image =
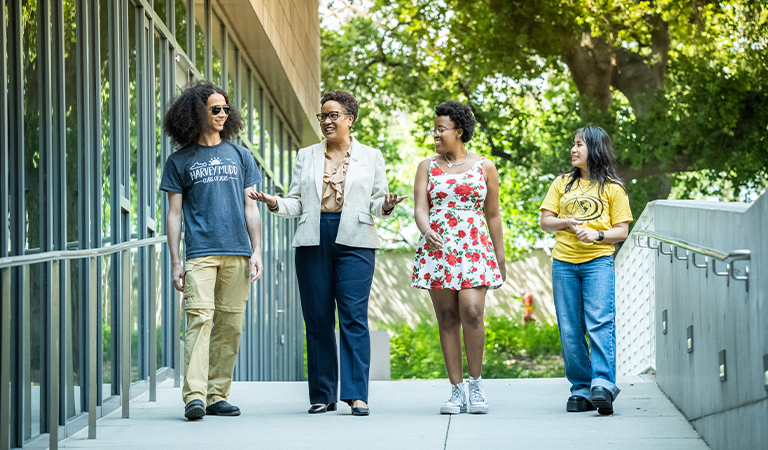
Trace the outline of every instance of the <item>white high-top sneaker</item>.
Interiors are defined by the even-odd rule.
[[[452,391],[450,399],[443,404],[440,411],[441,414],[459,414],[467,411],[467,401],[464,387],[465,383],[463,382],[452,386]]]
[[[487,414],[489,411],[489,405],[486,399],[482,386],[482,377],[478,377],[478,379],[474,379],[470,376],[468,381],[469,399],[469,404],[468,409],[470,413],[477,414]]]

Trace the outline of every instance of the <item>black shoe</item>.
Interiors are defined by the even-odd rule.
[[[583,397],[574,395],[574,396],[569,397],[566,408],[567,412],[578,412],[593,411],[597,409],[590,401]]]
[[[232,416],[238,416],[242,413],[239,408],[223,400],[220,401],[205,408],[206,415]]]
[[[312,414],[318,414],[328,412],[336,411],[336,403],[329,404],[312,404],[307,413]]]
[[[597,408],[599,415],[612,415],[614,412],[612,404],[613,402],[613,398],[611,394],[604,388],[600,386],[592,387],[591,394],[591,403]]]
[[[367,416],[371,413],[367,405],[363,407],[354,407],[353,404],[358,400],[352,400],[347,402],[351,406],[352,415],[357,416]]]
[[[206,409],[203,402],[198,399],[196,399],[189,402],[185,405],[185,411],[184,415],[190,421],[202,419],[206,414]]]

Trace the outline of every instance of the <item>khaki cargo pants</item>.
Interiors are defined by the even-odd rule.
[[[203,401],[208,406],[228,398],[231,386],[233,373],[238,353],[245,309],[250,286],[250,266],[248,257],[236,255],[216,255],[194,258],[186,261],[185,283],[184,288],[185,310],[187,321],[184,346],[184,382],[182,390],[184,404],[196,399]]]

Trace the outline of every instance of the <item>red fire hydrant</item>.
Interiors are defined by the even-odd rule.
[[[527,323],[534,320],[532,313],[533,298],[533,294],[530,292],[525,292],[523,295],[523,299],[525,307],[523,319],[523,323]]]

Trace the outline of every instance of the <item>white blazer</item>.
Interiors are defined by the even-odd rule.
[[[380,150],[363,145],[353,138],[344,187],[344,199],[336,243],[352,247],[377,249],[381,247],[373,216],[384,219],[390,216],[381,213],[385,195],[389,192],[383,156]],[[293,175],[288,194],[283,198],[277,197],[278,208],[277,215],[289,218],[299,217],[298,225],[293,241],[293,247],[308,246],[316,246],[320,244],[320,221],[326,140],[319,143],[299,150],[296,158]]]

